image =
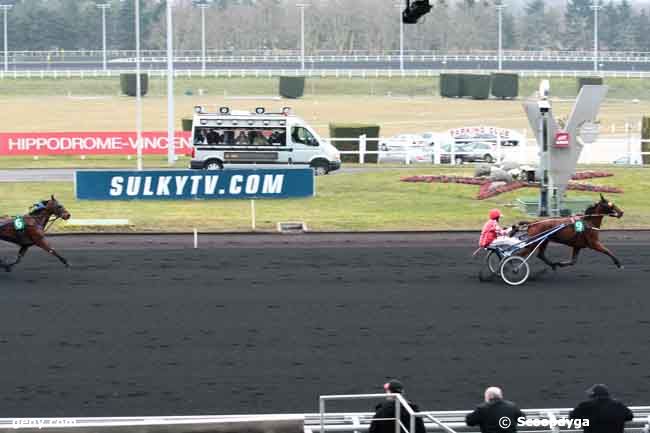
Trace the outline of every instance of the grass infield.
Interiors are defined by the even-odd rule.
[[[445,169],[424,167],[420,169],[393,169],[340,173],[316,178],[316,197],[305,199],[256,200],[257,230],[274,231],[278,221],[304,221],[310,230],[319,231],[464,230],[479,230],[486,217],[487,210],[497,205],[507,214],[503,224],[509,224],[527,217],[510,206],[517,197],[534,195],[533,190],[520,190],[481,201],[476,200],[477,187],[452,184],[400,183],[400,177],[418,174],[472,174],[470,169],[449,168]],[[195,227],[203,232],[250,231],[250,201],[229,200],[166,202],[103,202],[74,200],[73,183],[1,183],[0,190],[2,201],[2,213],[13,215],[23,213],[31,203],[55,193],[75,218],[127,218],[133,226],[117,230],[132,231],[190,231]],[[647,199],[647,192],[650,187],[650,170],[611,168],[616,177],[593,179],[591,183],[622,187],[626,193],[607,197],[625,210],[625,216],[620,220],[606,219],[604,229],[627,229],[650,228],[650,203]],[[66,227],[64,222],[55,226],[54,231],[116,231],[111,227],[81,229]],[[569,195],[597,199],[597,194],[578,192]]]

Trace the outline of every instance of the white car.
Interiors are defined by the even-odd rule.
[[[406,148],[419,147],[424,147],[428,144],[425,139],[422,138],[422,136],[415,134],[399,134],[379,142],[379,150],[381,151],[402,150]]]

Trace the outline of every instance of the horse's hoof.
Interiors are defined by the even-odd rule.
[[[622,265],[618,265],[618,269],[623,270],[624,268],[624,266]]]
[[[11,272],[12,269],[11,266],[4,266],[5,272]]]

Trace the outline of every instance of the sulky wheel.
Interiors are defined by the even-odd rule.
[[[515,286],[523,284],[528,278],[530,274],[530,268],[527,262],[521,256],[512,256],[505,259],[501,264],[500,273],[501,273],[501,277],[507,284]]]
[[[498,252],[492,249],[488,254],[486,258],[486,263],[488,268],[494,275],[498,275],[500,268],[502,258]]]

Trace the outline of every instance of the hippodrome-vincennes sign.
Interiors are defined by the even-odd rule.
[[[200,199],[236,199],[308,197],[314,195],[313,169],[301,169],[224,170],[216,172],[205,172],[192,170],[124,171],[77,171],[75,177],[75,190],[77,199],[98,200],[177,200]]]

